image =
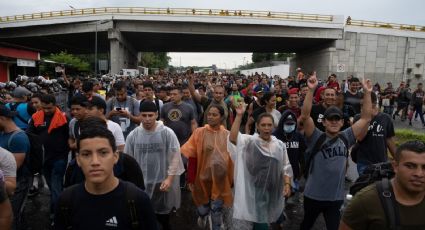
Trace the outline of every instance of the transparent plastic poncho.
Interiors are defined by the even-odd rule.
[[[235,165],[235,191],[233,209],[233,218],[259,223],[271,223],[276,221],[281,214],[284,208],[284,198],[283,194],[284,180],[284,175],[292,177],[292,170],[284,143],[273,136],[270,141],[265,141],[256,134],[252,135],[238,134],[236,146],[228,140],[228,148]]]
[[[231,187],[233,183],[233,163],[230,157],[230,154],[227,149],[227,140],[229,132],[222,125],[219,130],[214,130],[208,125],[205,126],[197,129],[195,131],[186,143],[182,147],[180,152],[187,157],[192,157],[197,159],[197,166],[196,177],[194,183],[194,189],[192,192],[192,196],[196,206],[198,206],[209,203],[210,199],[215,200],[219,199],[224,201],[224,205],[231,206],[233,201],[232,191]]]
[[[157,121],[157,126],[155,131],[149,132],[144,129],[140,126],[132,131],[127,138],[125,149],[125,153],[131,155],[136,159],[140,166],[144,177],[145,191],[150,196],[155,213],[160,214],[167,214],[171,212],[173,208],[179,209],[181,203],[180,182],[180,176],[184,171],[183,161],[181,157],[179,141],[173,131],[167,127],[165,127],[161,121]],[[169,175],[175,175],[170,189],[166,192],[160,191],[161,184]]]

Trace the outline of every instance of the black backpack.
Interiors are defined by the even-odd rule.
[[[30,149],[28,154],[26,154],[25,159],[25,163],[28,167],[31,173],[34,174],[40,172],[41,172],[42,168],[43,158],[43,148],[42,143],[39,139],[39,136],[30,132],[26,132],[20,129],[19,129],[15,131],[14,131],[9,138],[8,143],[8,148],[10,148],[10,146],[11,142],[15,135],[21,132],[25,133],[29,139]]]
[[[345,136],[341,133],[340,133],[336,136],[330,140],[326,142],[326,137],[327,139],[326,133],[322,133],[320,136],[312,149],[306,153],[305,166],[303,172],[304,178],[307,180],[308,177],[311,173],[314,167],[314,158],[317,153],[324,148],[328,147],[335,143],[338,139],[342,140],[348,152],[349,145],[348,147],[348,141]]]
[[[362,189],[367,186],[383,179],[383,178],[387,178],[389,179],[393,178],[395,174],[391,164],[390,162],[382,162],[384,163],[379,163],[370,165],[366,168],[363,174],[359,176],[359,177],[353,184],[350,188],[350,194],[354,196],[356,193]]]
[[[72,229],[73,208],[75,201],[74,199],[76,191],[81,184],[76,184],[69,187],[62,192],[59,202],[59,213],[57,213],[58,216],[62,221],[64,223],[65,229]],[[132,229],[139,229],[141,224],[138,219],[140,212],[137,208],[136,203],[137,195],[140,191],[139,189],[135,189],[135,186],[131,186],[130,182],[120,181],[120,183],[123,183],[125,187],[125,201],[127,205],[127,211],[130,218]]]

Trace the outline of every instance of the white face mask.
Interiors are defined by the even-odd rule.
[[[283,130],[285,133],[291,133],[295,130],[296,126],[295,124],[291,125],[285,125],[284,123]]]

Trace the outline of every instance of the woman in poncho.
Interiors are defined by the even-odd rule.
[[[274,124],[273,116],[266,113],[260,114],[256,122],[257,133],[252,136],[239,133],[240,126],[242,117],[245,111],[245,105],[241,102],[236,109],[237,114],[230,133],[227,146],[235,165],[235,196],[233,206],[233,218],[253,223],[255,229],[268,229],[268,224],[277,221],[284,208],[284,196],[289,196],[291,188],[290,183],[292,175],[292,169],[287,154],[285,144],[272,135]]]
[[[227,139],[229,132],[221,125],[225,115],[223,107],[216,105],[212,105],[207,112],[207,125],[196,129],[186,143],[181,148],[181,153],[189,159],[188,168],[188,184],[192,194],[194,202],[197,207],[197,211],[199,216],[198,223],[201,227],[205,227],[206,221],[206,217],[211,210],[212,230],[220,229],[223,220],[222,213],[223,206],[231,207],[233,200],[231,186],[233,182],[233,163],[230,158],[230,154],[227,150]]]

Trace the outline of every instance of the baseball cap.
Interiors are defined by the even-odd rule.
[[[288,92],[289,95],[296,94],[298,94],[298,88],[291,88]]]
[[[23,87],[18,87],[14,89],[12,93],[13,95],[13,97],[18,98],[24,98],[22,97],[27,96],[31,94],[31,92],[25,88]]]
[[[0,116],[2,116],[12,118],[17,114],[16,112],[12,111],[7,107],[5,105],[1,105],[0,103]]]
[[[296,124],[296,119],[294,115],[293,114],[289,114],[288,116],[284,118],[284,124],[289,125]]]
[[[324,114],[324,118],[326,119],[331,118],[337,118],[341,119],[343,118],[343,114],[341,110],[337,107],[336,106],[332,106],[328,108],[327,108]]]

